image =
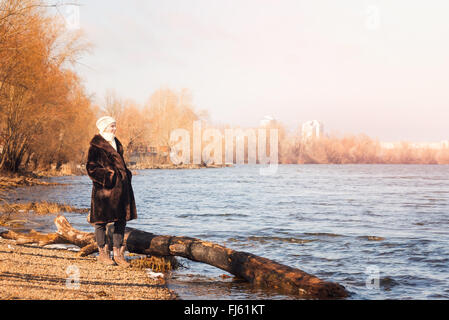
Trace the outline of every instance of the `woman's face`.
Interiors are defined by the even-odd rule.
[[[111,123],[104,131],[104,132],[109,133],[113,133],[115,136],[116,130],[116,123]]]

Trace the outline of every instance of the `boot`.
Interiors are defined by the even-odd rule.
[[[107,243],[103,248],[99,247],[98,246],[99,255],[97,259],[97,261],[103,264],[108,265],[115,265],[115,263],[110,257],[110,253]]]
[[[121,246],[120,248],[113,247],[114,259],[115,262],[120,266],[125,268],[130,266],[130,265],[127,261],[124,256],[125,248],[125,246]]]

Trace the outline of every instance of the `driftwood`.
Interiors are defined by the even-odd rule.
[[[35,230],[32,230],[28,233],[20,233],[10,230],[0,233],[1,237],[8,239],[12,239],[16,240],[18,244],[38,243],[39,246],[43,246],[51,244],[60,243],[71,243],[61,235],[57,233],[48,233],[48,234],[36,232]]]
[[[226,271],[255,285],[277,289],[282,292],[291,293],[302,297],[320,299],[331,299],[344,298],[349,295],[345,288],[339,284],[322,280],[299,269],[286,266],[271,260],[245,252],[236,251],[217,244],[190,237],[182,237],[163,235],[157,235],[147,232],[127,227],[125,231],[125,243],[127,251],[133,253],[160,256],[180,256],[191,260],[209,264]],[[65,217],[61,215],[54,220],[58,230],[57,234],[48,234],[48,243],[73,243],[81,248],[79,254],[84,256],[97,251],[95,243],[94,234],[80,231],[72,227]],[[36,242],[45,243],[45,235],[34,232],[25,236],[20,235],[29,242],[35,237]],[[111,243],[113,224],[107,226],[107,235]],[[11,232],[0,234],[4,237],[13,238]]]

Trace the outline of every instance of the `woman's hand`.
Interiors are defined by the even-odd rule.
[[[128,172],[129,170],[128,171],[125,167],[125,170],[121,169],[117,169],[117,174],[120,180],[120,181],[124,181],[132,179],[131,178],[131,177]]]
[[[113,170],[108,170],[109,173],[108,178],[105,184],[105,187],[108,188],[113,188],[115,186],[116,178],[116,172]]]

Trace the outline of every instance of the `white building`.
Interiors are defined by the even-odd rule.
[[[265,116],[264,117],[264,118],[260,120],[260,123],[259,123],[261,127],[266,127],[268,126],[276,121],[274,117],[267,115]]]
[[[312,120],[304,123],[302,125],[301,135],[304,140],[323,137],[324,132],[324,127],[323,123],[317,120]]]

